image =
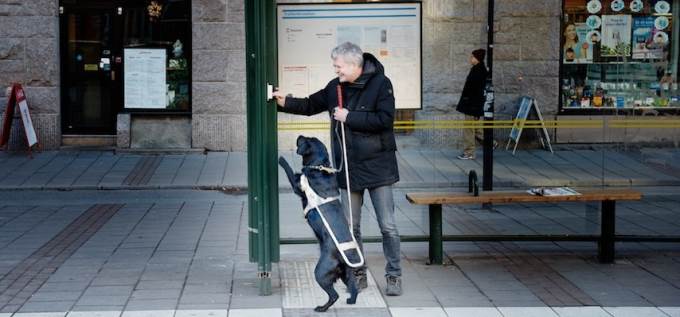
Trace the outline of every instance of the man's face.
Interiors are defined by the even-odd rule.
[[[340,82],[354,82],[361,74],[362,68],[352,63],[346,63],[344,56],[338,56],[333,62],[334,70]]]

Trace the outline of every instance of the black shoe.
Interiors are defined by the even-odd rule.
[[[386,290],[385,294],[389,296],[398,296],[402,295],[402,287],[401,278],[397,276],[387,276],[386,279],[387,283]]]

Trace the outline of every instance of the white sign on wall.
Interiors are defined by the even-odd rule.
[[[165,109],[167,104],[166,69],[166,53],[165,49],[134,49],[126,48],[124,51],[124,107],[138,109]]]
[[[306,97],[322,88],[335,77],[330,56],[331,50],[339,44],[349,41],[359,45],[363,51],[374,54],[385,67],[385,75],[393,81],[396,109],[421,109],[421,3],[408,3],[306,4],[278,4],[278,72],[280,89],[297,97]]]

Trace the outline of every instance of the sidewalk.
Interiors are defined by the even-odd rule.
[[[680,245],[676,243],[618,243],[616,265],[602,265],[597,262],[595,242],[445,242],[446,265],[427,266],[427,243],[402,243],[404,296],[384,297],[384,261],[380,244],[366,244],[366,255],[370,271],[369,288],[360,294],[357,305],[349,306],[340,301],[326,314],[313,314],[312,307],[325,300],[311,275],[318,253],[317,245],[284,245],[281,249],[281,261],[272,267],[273,295],[264,297],[258,296],[257,265],[248,262],[247,196],[243,195],[226,195],[217,191],[174,190],[110,191],[0,191],[0,317],[101,316],[121,317],[157,316],[230,316],[419,316],[678,316],[680,312]],[[533,204],[529,205],[498,205],[491,211],[474,206],[447,209],[445,216],[444,234],[487,233],[528,233],[577,234],[598,232],[598,214],[579,204]],[[677,234],[680,230],[680,193],[655,195],[656,189],[648,189],[642,202],[620,203],[617,221],[618,234]],[[302,218],[298,199],[289,192],[281,195],[281,237],[311,237],[312,233]],[[411,206],[404,200],[404,190],[396,190],[397,220],[401,234],[425,234],[428,227],[425,209]],[[380,234],[369,205],[361,222],[365,237]]]
[[[110,151],[50,151],[35,154],[32,160],[22,153],[0,153],[0,189],[11,190],[51,189],[56,190],[101,189],[225,189],[244,192],[247,188],[247,152],[216,152],[160,155],[116,154]],[[640,152],[627,152],[608,150],[595,150],[557,149],[554,154],[541,150],[520,150],[513,156],[510,151],[498,150],[494,153],[494,187],[568,186],[579,187],[608,186],[680,186],[680,149],[646,149]],[[475,161],[456,160],[457,153],[450,150],[403,150],[398,152],[398,159],[401,181],[395,185],[399,188],[422,188],[467,187],[467,172],[475,170],[482,177],[481,152]],[[300,157],[292,152],[280,152],[296,169],[300,170]],[[283,173],[279,168],[279,184],[281,188],[290,188]]]
[[[157,317],[219,316],[223,317],[316,316],[471,316],[475,317],[494,316],[680,316],[680,243],[618,242],[616,264],[602,265],[596,260],[597,244],[589,242],[444,242],[445,266],[427,266],[427,243],[402,242],[403,297],[384,296],[384,261],[380,243],[364,245],[370,274],[369,287],[360,294],[357,305],[345,305],[342,297],[328,313],[314,314],[312,308],[326,299],[312,277],[319,250],[317,245],[281,245],[281,262],[272,265],[273,295],[264,297],[258,295],[257,265],[248,261],[248,216],[245,153],[222,153],[167,155],[148,155],[61,151],[40,153],[31,161],[22,154],[0,153],[0,317]],[[563,149],[552,154],[540,150],[518,152],[516,157],[498,150],[495,159],[495,187],[513,186],[566,185],[577,187],[602,186],[634,186],[643,192],[643,201],[617,203],[617,235],[677,235],[680,231],[680,162],[678,150],[646,150],[633,153]],[[474,206],[448,206],[444,213],[443,234],[596,234],[599,230],[599,213],[579,203],[494,205],[492,211]],[[475,169],[481,174],[480,162],[455,160],[455,153],[444,151],[399,151],[399,161],[402,178],[395,191],[396,218],[401,235],[425,235],[428,230],[427,207],[408,204],[405,192],[455,186],[467,190],[466,170]],[[303,218],[298,198],[286,189],[280,193],[280,238],[309,238],[314,236]],[[366,204],[361,228],[365,238],[380,236],[371,204]],[[300,159],[289,152],[283,154],[299,170]],[[281,174],[281,189],[288,188]]]

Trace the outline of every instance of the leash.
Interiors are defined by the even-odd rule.
[[[349,224],[350,232],[354,237],[353,228],[353,216],[351,194],[351,189],[349,175],[347,155],[346,148],[346,144],[345,129],[344,122],[340,122],[341,126],[342,143],[343,161],[344,166],[347,189],[347,195],[349,207]],[[340,84],[336,85],[337,91],[338,108],[341,109],[343,108],[343,104],[342,89]]]

